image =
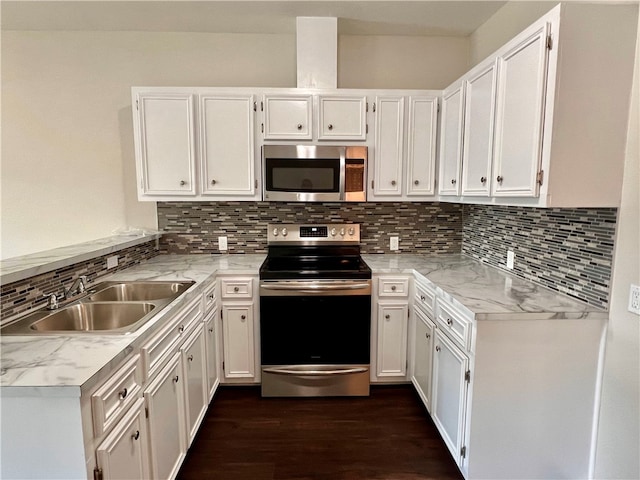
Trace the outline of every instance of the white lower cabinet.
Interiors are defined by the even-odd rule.
[[[208,401],[211,401],[220,382],[218,366],[219,359],[218,352],[218,331],[216,322],[218,315],[218,309],[214,308],[212,312],[207,317],[205,321],[205,339],[207,370],[207,391]]]
[[[205,324],[201,323],[180,349],[182,356],[182,363],[184,368],[186,416],[186,421],[189,445],[192,442],[200,424],[206,412],[208,404],[207,377],[207,366],[205,334]]]
[[[142,479],[149,478],[148,437],[147,433],[145,415],[144,400],[140,398],[136,402],[100,445],[96,449],[97,465],[96,470],[104,480],[119,479]]]
[[[432,406],[431,415],[454,459],[459,465],[462,457],[466,454],[463,450],[463,443],[466,402],[467,396],[467,385],[469,359],[462,350],[457,347],[441,330],[436,329],[435,334],[433,363]]]
[[[400,303],[380,302],[378,305],[377,326],[377,351],[376,376],[380,379],[387,377],[406,379],[407,353],[408,303]]]
[[[186,454],[186,428],[184,398],[182,356],[180,352],[176,352],[168,363],[144,391],[144,397],[147,403],[150,439],[151,469],[152,479],[171,479],[175,477]]]
[[[431,411],[432,374],[433,364],[433,352],[435,329],[435,325],[424,312],[415,306],[413,309],[412,326],[410,337],[413,341],[410,360],[410,377],[412,382],[428,411]]]

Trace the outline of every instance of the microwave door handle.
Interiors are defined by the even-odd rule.
[[[339,147],[340,157],[340,163],[339,186],[339,195],[341,201],[346,201],[346,147]]]

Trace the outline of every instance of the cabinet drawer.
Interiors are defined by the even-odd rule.
[[[141,351],[144,363],[145,379],[152,378],[164,362],[169,354],[174,351],[180,339],[186,338],[187,333],[189,332],[195,323],[202,315],[202,303],[200,298],[196,298],[180,312],[161,330],[142,346]]]
[[[431,287],[425,284],[415,281],[415,289],[414,304],[420,308],[432,318],[433,318],[433,314],[435,293]]]
[[[409,278],[378,278],[378,297],[407,297],[409,290]]]
[[[226,279],[220,279],[221,289],[221,296],[225,299],[249,299],[253,297],[252,280],[251,278],[232,278]]]
[[[453,306],[438,298],[437,303],[437,311],[436,320],[438,327],[448,334],[450,338],[466,351],[470,351],[472,322],[467,318]]]
[[[140,355],[135,355],[103,384],[91,397],[93,422],[94,426],[94,434],[97,437],[112,427],[123,413],[132,405],[139,396],[142,388],[142,376],[141,359]]]
[[[216,294],[216,282],[214,281],[206,288],[203,295],[204,299],[204,314],[208,313],[215,307],[217,299]]]

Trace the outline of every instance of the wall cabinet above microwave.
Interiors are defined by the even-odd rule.
[[[316,95],[306,94],[302,95],[294,94],[265,94],[261,107],[264,111],[264,121],[261,128],[264,134],[264,140],[314,140],[314,134],[317,140],[326,140],[365,141],[367,134],[367,124],[366,120],[367,106],[366,96],[329,94]]]

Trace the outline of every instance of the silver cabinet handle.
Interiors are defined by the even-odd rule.
[[[283,368],[264,368],[262,372],[267,373],[285,375],[308,376],[325,376],[345,374],[363,373],[369,371],[365,368],[357,367],[355,368],[337,368],[333,370],[303,370]]]
[[[131,438],[134,440],[138,440],[140,436],[140,433],[138,429],[134,434],[131,435]]]
[[[182,180],[180,182],[181,187],[182,186],[186,185],[186,181]]]
[[[125,399],[128,393],[128,391],[126,387],[121,391],[118,393],[120,399]]]

